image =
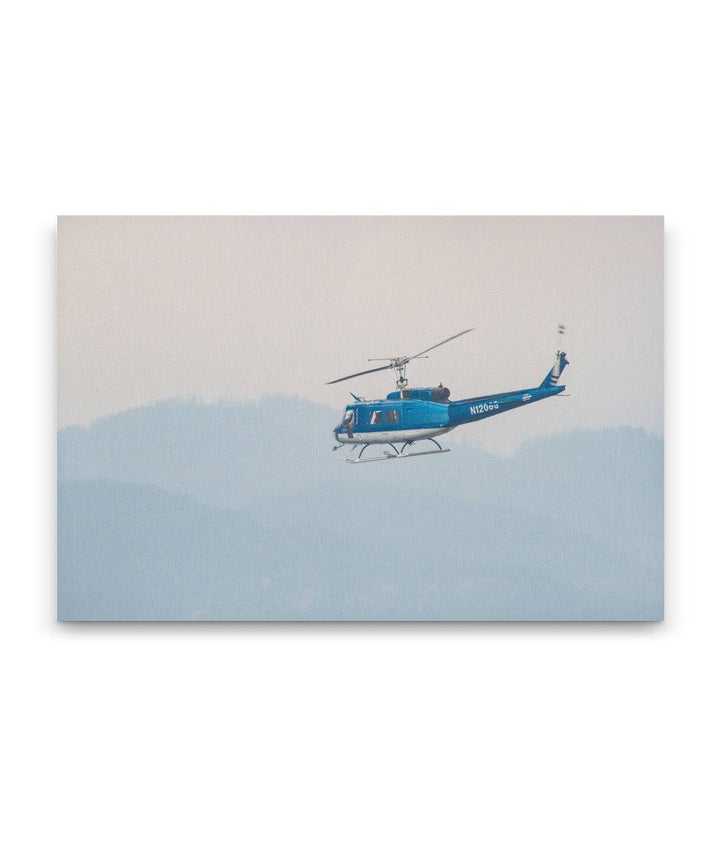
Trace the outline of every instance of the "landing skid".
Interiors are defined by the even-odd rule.
[[[348,463],[354,464],[372,462],[402,459],[411,457],[444,453],[452,450],[440,446],[436,441],[431,438],[426,438],[438,448],[425,451],[417,451],[405,452],[405,447],[413,445],[413,443],[405,443],[399,452],[393,444],[389,444],[394,451],[384,451],[382,455],[373,457],[363,458],[363,454],[370,444],[365,444],[361,450],[357,458],[343,458],[342,460]]]

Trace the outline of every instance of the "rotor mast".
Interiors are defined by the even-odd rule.
[[[393,361],[393,366],[396,376],[396,386],[398,390],[402,390],[408,387],[408,381],[406,375],[405,368],[409,359],[403,358],[405,359]]]

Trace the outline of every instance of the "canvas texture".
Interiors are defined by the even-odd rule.
[[[657,217],[141,217],[71,216],[58,219],[58,618],[67,621],[659,621],[663,616],[663,218]]]

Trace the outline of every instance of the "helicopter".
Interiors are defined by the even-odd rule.
[[[454,401],[450,401],[450,390],[441,383],[437,387],[409,388],[405,367],[413,360],[427,357],[428,352],[472,331],[474,327],[464,330],[412,356],[373,359],[387,364],[329,381],[326,386],[369,374],[391,369],[396,373],[396,388],[383,399],[366,400],[351,393],[355,403],[347,405],[341,421],[333,431],[336,442],[333,452],[349,444],[352,452],[359,448],[358,456],[342,458],[350,464],[409,458],[414,456],[445,453],[451,450],[440,445],[435,438],[461,425],[480,420],[563,393],[566,387],[557,383],[568,362],[560,344],[566,328],[561,323],[558,327],[558,345],[553,366],[539,386]],[[365,450],[374,445],[388,445],[392,451],[385,450],[380,456],[362,457]],[[415,451],[412,446],[423,441],[431,442],[436,448]]]

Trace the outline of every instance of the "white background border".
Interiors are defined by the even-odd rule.
[[[3,564],[2,849],[9,853],[135,854],[180,853],[703,853],[717,850],[717,562],[714,540],[717,443],[709,369],[717,367],[717,53],[710,4],[429,3],[99,4],[17,4],[5,13],[3,170],[4,414]],[[54,218],[57,213],[585,213],[666,214],[667,412],[667,622],[658,625],[356,626],[60,626],[55,623]]]

